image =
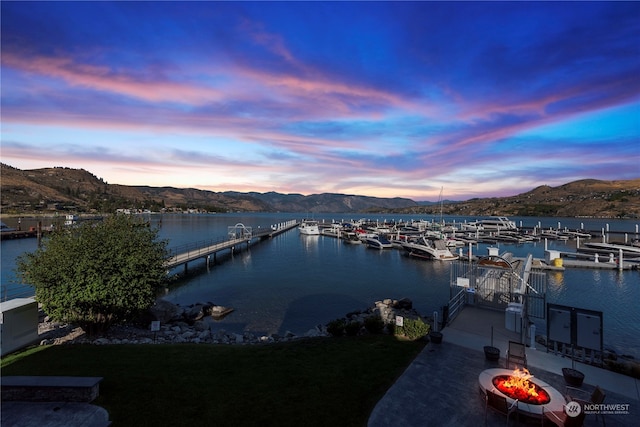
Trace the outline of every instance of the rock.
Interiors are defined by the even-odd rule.
[[[244,341],[244,336],[239,334],[234,334],[234,339],[236,343],[243,343]]]
[[[209,325],[205,322],[201,320],[200,321],[196,321],[193,326],[194,327],[196,331],[209,331]]]
[[[413,309],[412,302],[413,301],[408,298],[404,298],[395,302],[395,307],[400,309],[403,310],[411,310]]]
[[[235,310],[233,308],[229,308],[227,307],[215,305],[211,307],[210,312],[211,317],[215,319],[215,320],[219,320],[225,317],[229,314]]]
[[[149,311],[153,318],[160,321],[162,323],[166,323],[175,318],[179,315],[179,308],[174,304],[168,301],[162,299],[158,299],[155,303],[149,310]]]
[[[199,303],[188,307],[183,314],[183,316],[187,321],[190,325],[194,322],[202,319],[208,314],[210,309],[209,306]]]
[[[188,340],[192,338],[196,335],[194,331],[190,330],[188,330],[186,331],[180,335],[183,339]]]

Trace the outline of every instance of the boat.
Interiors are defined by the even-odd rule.
[[[303,235],[320,235],[319,226],[317,221],[313,220],[303,220],[299,227],[298,228],[300,234]]]
[[[340,224],[334,223],[329,226],[329,227],[326,226],[322,228],[321,227],[320,234],[332,237],[335,237],[340,238],[342,234],[344,234],[343,226]]]
[[[0,232],[1,232],[5,233],[17,231],[16,229],[8,226],[3,222],[0,221]]]
[[[383,249],[389,249],[393,247],[392,243],[385,237],[380,235],[372,235],[366,237],[364,243],[369,247],[382,250]]]
[[[357,234],[357,233],[352,232],[348,232],[343,235],[343,239],[345,243],[350,244],[362,244],[362,241]]]
[[[409,254],[407,255],[425,259],[431,259],[443,261],[451,261],[456,260],[460,257],[454,254],[448,249],[445,241],[441,239],[430,239],[424,236],[403,243],[403,249]]]
[[[461,228],[466,231],[504,231],[508,230],[513,231],[517,231],[517,227],[514,221],[511,220],[507,217],[492,217],[490,218],[484,219],[462,224]]]

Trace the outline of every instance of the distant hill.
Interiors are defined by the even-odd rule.
[[[152,211],[181,211],[190,210],[214,212],[242,211],[246,212],[357,213],[383,212],[439,215],[441,210],[445,215],[484,216],[498,215],[515,216],[598,217],[609,218],[640,218],[640,179],[620,181],[580,180],[556,187],[542,186],[517,196],[497,198],[473,199],[465,201],[417,202],[404,198],[381,198],[365,196],[328,193],[308,195],[271,192],[264,193],[215,192],[190,188],[131,186],[109,184],[86,170],[56,167],[30,170],[21,170],[2,163],[1,176],[0,206],[3,214],[48,213],[56,211],[109,213],[121,209],[148,209]]]
[[[108,213],[121,209],[140,209],[178,211],[193,210],[213,212],[243,211],[248,212],[300,212],[307,213],[330,212],[359,212],[417,206],[417,202],[404,198],[380,198],[364,196],[326,193],[306,196],[299,194],[263,193],[215,192],[190,188],[135,186],[128,186],[109,184],[86,170],[56,167],[30,170],[21,170],[2,163],[0,202],[3,213],[25,213],[55,211],[94,212]]]
[[[586,179],[568,183],[557,187],[540,186],[528,192],[509,197],[475,199],[459,202],[443,202],[442,206],[438,205],[421,206],[417,208],[403,209],[394,209],[393,212],[408,213],[439,214],[441,209],[443,214],[450,215],[473,216],[538,216],[561,217],[635,218],[640,218],[640,179],[612,181]]]

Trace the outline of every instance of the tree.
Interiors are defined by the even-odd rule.
[[[154,303],[159,290],[167,277],[165,265],[168,255],[166,247],[167,241],[157,240],[158,230],[129,215],[114,215],[100,222],[85,222],[74,228],[63,228],[53,232],[36,251],[20,256],[17,261],[17,273],[24,281],[33,285],[36,290],[36,298],[45,312],[56,321],[77,324],[88,334],[105,331],[113,324],[134,320]]]

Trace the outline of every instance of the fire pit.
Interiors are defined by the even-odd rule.
[[[508,397],[528,404],[543,405],[550,402],[550,396],[544,389],[529,379],[533,377],[525,368],[524,370],[516,369],[511,375],[499,375],[494,377],[492,381],[493,385],[502,393]]]
[[[506,397],[509,404],[513,403],[514,399],[518,401],[518,410],[523,414],[538,417],[542,416],[543,408],[545,412],[552,411],[562,411],[563,407],[566,403],[564,396],[552,386],[541,380],[533,377],[527,370],[516,370],[514,371],[499,368],[484,370],[479,376],[479,387],[484,394],[488,390],[498,393]]]

